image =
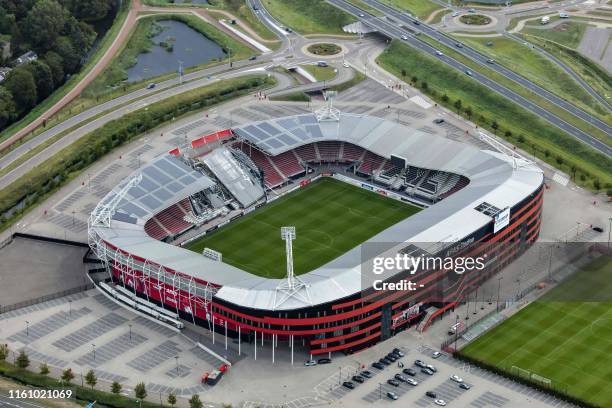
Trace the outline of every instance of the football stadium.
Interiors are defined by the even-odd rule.
[[[484,150],[377,117],[343,113],[329,105],[316,112],[254,122],[200,137],[144,164],[107,194],[90,214],[88,229],[89,245],[104,266],[98,287],[142,312],[182,329],[185,321],[237,339],[238,343],[258,341],[275,344],[280,340],[290,345],[293,363],[294,344],[304,354],[331,356],[333,352],[353,353],[416,325],[422,331],[438,316],[453,309],[464,297],[526,250],[539,236],[543,195],[543,173],[536,165],[501,145]],[[472,244],[486,244],[489,256],[483,270],[460,274],[448,269],[420,270],[409,277],[423,288],[417,291],[379,291],[364,283],[369,253],[364,248],[381,245],[399,253],[431,256],[460,255],[474,250]],[[386,283],[406,280],[408,271],[398,271],[384,277]]]

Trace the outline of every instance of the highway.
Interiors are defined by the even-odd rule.
[[[451,57],[445,55],[441,56],[436,56],[436,48],[418,39],[407,29],[400,25],[404,25],[412,30],[420,31],[447,46],[454,48],[467,57],[484,66],[493,69],[547,99],[590,124],[597,127],[609,135],[612,131],[612,127],[604,122],[592,117],[581,110],[546,91],[517,74],[496,64],[487,64],[486,57],[467,47],[459,48],[455,47],[455,41],[439,33],[435,30],[421,23],[417,25],[413,23],[414,19],[406,14],[372,0],[363,0],[368,4],[387,14],[387,18],[381,18],[374,16],[344,0],[326,0],[330,3],[358,17],[364,22],[391,38],[398,39],[405,35],[408,39],[403,41],[411,46],[435,57],[452,67],[461,71],[472,71],[472,78],[496,92],[504,96],[595,149],[608,157],[612,157],[612,148],[603,142],[570,124],[536,104],[492,80]],[[389,17],[397,22],[393,23],[388,20]],[[550,94],[553,100],[546,97]]]

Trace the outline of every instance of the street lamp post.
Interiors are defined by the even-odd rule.
[[[176,357],[175,355],[176,367],[177,375],[179,374],[179,370],[178,359],[179,359],[178,354]]]
[[[132,324],[128,324],[129,328],[129,340],[131,343],[132,339]]]
[[[95,355],[96,357],[95,350],[95,344],[90,345],[92,346],[93,360],[94,362],[95,360]]]
[[[456,351],[457,349],[457,344],[459,327],[458,322],[459,324],[459,316],[457,313],[456,317],[455,330],[454,349]]]
[[[29,336],[29,321],[26,320],[25,323],[26,321],[26,336],[30,337]]]

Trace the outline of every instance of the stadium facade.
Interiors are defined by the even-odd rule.
[[[182,319],[249,341],[266,338],[303,345],[312,356],[340,351],[349,353],[386,339],[418,322],[424,328],[435,316],[428,307],[435,304],[438,314],[450,309],[475,288],[521,254],[538,238],[543,202],[543,174],[537,166],[520,156],[476,148],[379,118],[339,113],[331,115],[306,114],[257,122],[199,138],[186,147],[177,148],[145,165],[117,186],[97,205],[89,220],[89,242],[93,251],[105,265],[110,279],[148,301],[177,312]],[[365,245],[393,243],[401,252],[414,251],[435,255],[489,250],[489,261],[481,272],[458,275],[448,270],[421,270],[410,279],[428,283],[422,291],[377,291],[363,285],[361,266],[364,262],[362,247],[354,248],[330,262],[291,281],[259,277],[224,262],[218,253],[199,254],[182,248],[180,242],[210,233],[259,207],[320,177],[333,177],[395,199],[419,205],[425,209],[372,237]],[[406,274],[397,273],[385,278],[390,281],[405,279]]]

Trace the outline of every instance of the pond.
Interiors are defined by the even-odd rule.
[[[178,72],[179,61],[182,61],[184,69],[225,57],[225,53],[220,46],[186,24],[182,22],[173,20],[161,20],[156,23],[158,33],[150,39],[153,43],[149,52],[138,54],[137,63],[127,70],[128,76],[128,82],[135,82],[154,77],[171,72]]]

